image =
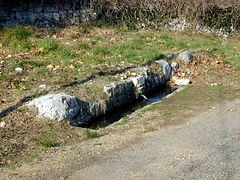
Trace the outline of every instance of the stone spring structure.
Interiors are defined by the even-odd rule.
[[[10,0],[8,1],[4,0],[0,0],[0,24],[3,25],[26,24],[29,24],[33,25],[47,27],[56,26],[63,26],[68,24],[72,24],[80,22],[83,22],[95,19],[96,14],[93,12],[91,0]]]
[[[103,91],[106,95],[105,99],[91,103],[91,102],[82,101],[81,96],[77,97],[66,94],[64,92],[56,94],[49,94],[45,96],[40,97],[33,100],[26,105],[29,107],[35,107],[37,110],[39,115],[52,119],[56,119],[60,121],[66,120],[71,122],[71,124],[76,125],[86,124],[90,123],[92,119],[98,117],[107,113],[112,110],[117,109],[123,105],[130,104],[139,99],[142,94],[147,94],[153,90],[161,87],[165,86],[170,79],[172,74],[172,69],[171,65],[167,62],[163,60],[158,60],[155,66],[160,65],[162,70],[158,73],[152,72],[149,68],[145,67],[140,67],[135,69],[134,71],[137,75],[133,77],[131,76],[124,80],[120,80],[117,82],[106,84],[103,88],[98,91]]]

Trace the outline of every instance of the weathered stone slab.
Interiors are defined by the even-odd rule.
[[[155,62],[162,66],[163,72],[164,75],[166,79],[170,79],[170,78],[172,74],[172,69],[171,65],[166,61],[161,59],[156,61]]]
[[[56,94],[52,94],[41,97],[34,100],[27,104],[27,106],[34,107],[36,107],[38,111],[39,115],[50,118],[51,119],[56,119],[59,121],[67,120],[71,121],[78,113],[80,108],[76,97],[67,95],[68,94],[63,93],[60,93]]]

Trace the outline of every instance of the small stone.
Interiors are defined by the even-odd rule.
[[[49,68],[50,70],[54,68],[54,66],[50,64],[50,65],[47,66],[48,70]]]
[[[173,61],[171,64],[171,66],[173,70],[173,71],[177,71],[179,68],[179,64],[177,62]]]
[[[131,78],[132,82],[133,82],[134,86],[139,87],[143,86],[145,82],[145,78],[141,76],[142,77],[137,77]]]
[[[104,86],[104,92],[108,94],[110,94],[112,89],[110,86]]]
[[[213,86],[218,86],[220,84],[216,83],[213,83],[209,85]]]
[[[190,84],[192,82],[188,79],[182,79],[175,76],[172,78],[175,84],[179,86],[185,86]]]
[[[69,68],[71,69],[75,69],[75,66],[74,65],[70,65]]]
[[[193,56],[191,52],[189,51],[185,51],[183,52],[178,55],[178,59],[185,62],[185,64],[188,64],[193,61]]]
[[[135,73],[131,73],[132,76],[137,76],[137,73],[133,72]]]
[[[0,122],[0,127],[3,128],[6,126],[6,122],[2,121],[4,122]]]
[[[40,86],[39,84],[39,88],[46,88],[46,85],[45,84],[41,84]]]
[[[21,72],[24,70],[22,68],[18,67],[14,69],[16,70],[14,71]]]

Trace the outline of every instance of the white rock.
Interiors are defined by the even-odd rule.
[[[2,121],[4,122],[0,122],[0,127],[2,128],[6,126],[6,122]]]
[[[193,57],[192,52],[188,51],[185,51],[183,52],[178,55],[178,59],[185,62],[185,64],[188,64],[193,61]]]
[[[175,76],[172,78],[175,84],[179,86],[185,86],[190,84],[192,82],[188,79],[182,79]]]
[[[24,70],[22,68],[18,67],[14,69],[16,70],[14,71],[21,72]]]
[[[137,76],[137,73],[134,72],[130,74],[133,76]]]
[[[26,105],[30,107],[32,106],[36,107],[38,110],[39,115],[50,118],[51,119],[57,119],[58,121],[67,120],[72,120],[78,113],[80,108],[76,97],[68,95],[64,93],[60,93],[56,94],[52,94],[48,95],[35,99]]]
[[[131,78],[132,82],[133,82],[134,86],[139,87],[143,86],[145,83],[145,79],[142,75],[141,77],[137,77]]]
[[[46,85],[45,84],[41,84],[40,86],[39,84],[39,88],[46,88]]]
[[[179,64],[177,62],[173,61],[171,64],[171,66],[173,70],[173,71],[177,71],[179,68]]]

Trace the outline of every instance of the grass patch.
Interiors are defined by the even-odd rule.
[[[103,55],[101,56],[111,55],[112,54],[111,49],[110,51],[107,47],[103,46],[98,46],[94,48],[93,53],[95,55]]]
[[[48,54],[52,52],[56,52],[60,46],[60,44],[57,40],[51,39],[40,39],[42,40],[37,40],[36,45],[37,47],[43,49],[40,51],[40,55],[41,54],[43,55]]]
[[[129,121],[129,119],[127,118],[122,118],[122,119],[115,123],[113,124],[116,126],[120,126],[128,123]]]
[[[15,50],[28,50],[32,48],[33,46],[31,41],[29,38],[31,37],[32,33],[32,32],[29,27],[26,27],[22,25],[16,25],[18,26],[13,26],[4,28],[3,31],[2,35],[0,37],[1,42],[4,46],[8,46]]]
[[[68,48],[60,47],[62,48],[59,48],[57,52],[56,52],[59,57],[63,59],[72,59],[78,56],[77,55],[74,51],[73,51]]]
[[[44,137],[46,138],[41,139],[39,143],[40,143],[41,146],[45,148],[50,148],[58,146],[56,145],[58,144],[51,139]]]
[[[5,28],[4,31],[4,37],[8,39],[13,40],[23,41],[27,39],[32,35],[32,31],[27,27],[22,25],[16,25],[18,26],[13,26]]]
[[[82,42],[77,43],[77,50],[90,50],[90,45],[86,42],[82,41]]]
[[[86,130],[84,133],[85,138],[87,139],[91,139],[99,137],[98,133],[97,132],[97,131],[90,130]]]
[[[46,63],[42,61],[35,61],[33,60],[27,61],[24,60],[20,62],[19,61],[18,66],[23,67],[27,66],[34,67],[41,67],[45,65]]]

